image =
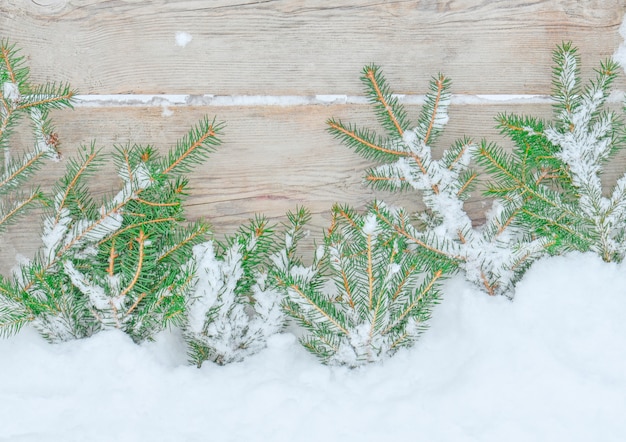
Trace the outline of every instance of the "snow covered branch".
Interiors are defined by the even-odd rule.
[[[207,239],[208,226],[205,222],[186,223],[182,204],[188,182],[180,175],[205,159],[219,142],[217,136],[224,125],[205,118],[162,159],[152,148],[138,145],[118,147],[113,156],[123,185],[119,192],[96,203],[88,190],[87,182],[101,163],[101,156],[94,146],[83,147],[77,158],[69,159],[66,173],[54,186],[51,206],[45,216],[41,251],[32,262],[24,263],[14,275],[14,282],[6,284],[0,296],[5,302],[22,305],[20,326],[29,322],[51,341],[61,341],[88,336],[101,329],[116,328],[124,331],[137,341],[148,339],[169,324],[181,324],[192,273],[185,265],[193,247]],[[18,331],[12,316],[6,327],[12,332]]]
[[[618,65],[610,60],[602,62],[596,72],[596,78],[581,87],[577,49],[570,43],[564,43],[555,50],[553,58],[556,65],[553,76],[554,122],[545,122],[535,118],[512,115],[499,115],[500,129],[516,143],[513,155],[494,172],[497,182],[492,185],[491,192],[496,193],[525,195],[518,209],[524,214],[519,218],[528,234],[551,238],[553,253],[560,253],[570,250],[594,251],[606,261],[622,261],[626,253],[626,175],[619,179],[609,195],[605,196],[600,175],[606,162],[618,151],[624,148],[626,141],[626,127],[613,111],[605,107],[612,83],[617,76]],[[515,184],[504,178],[504,174],[515,175]]]
[[[486,226],[477,229],[472,226],[472,221],[464,210],[463,203],[474,186],[478,174],[470,168],[470,160],[484,149],[468,139],[461,140],[445,151],[439,160],[434,159],[431,145],[443,130],[448,120],[447,110],[450,102],[450,80],[441,74],[432,79],[417,124],[410,130],[404,109],[394,98],[386,84],[379,67],[371,65],[364,68],[363,80],[382,127],[387,131],[386,137],[380,136],[371,130],[363,129],[331,119],[328,123],[330,132],[347,145],[366,158],[384,163],[365,172],[367,184],[378,189],[419,191],[428,210],[418,216],[423,227],[416,227],[409,217],[401,217],[399,223],[380,218],[382,222],[390,224],[397,232],[418,246],[455,261],[464,272],[467,278],[491,295],[510,292],[515,282],[531,262],[543,254],[550,241],[545,238],[531,238],[519,229],[515,220],[517,200],[500,199],[488,215]]]
[[[268,337],[281,331],[285,325],[285,317],[280,307],[282,294],[267,280],[271,254],[277,253],[273,229],[268,224],[266,219],[259,217],[246,226],[240,228],[238,233],[222,244],[211,241],[196,245],[193,249],[193,258],[188,265],[196,270],[191,286],[183,331],[187,345],[190,360],[199,367],[208,359],[221,365],[238,361],[264,348]]]
[[[301,339],[302,345],[326,363],[354,367],[389,357],[400,348],[411,345],[426,326],[432,305],[437,301],[439,280],[454,268],[450,261],[434,259],[426,253],[415,252],[410,241],[396,231],[394,225],[399,224],[400,213],[380,203],[373,203],[363,215],[349,207],[336,205],[332,211],[333,219],[323,244],[315,251],[311,266],[304,265],[301,259],[293,255],[276,259],[272,275],[285,293],[284,310],[307,332]],[[380,222],[381,214],[392,223]]]

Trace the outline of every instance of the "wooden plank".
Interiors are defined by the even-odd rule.
[[[348,203],[361,209],[375,197],[416,211],[422,207],[419,196],[413,193],[395,194],[372,191],[362,185],[363,171],[372,164],[337,142],[326,130],[325,121],[331,116],[372,128],[377,128],[371,107],[362,105],[331,105],[325,106],[214,108],[189,107],[171,108],[172,115],[165,116],[160,108],[83,108],[72,111],[56,112],[54,116],[64,158],[61,162],[48,165],[37,176],[37,183],[47,190],[62,173],[68,158],[74,155],[81,144],[89,144],[93,140],[106,151],[111,152],[113,144],[137,143],[153,145],[162,150],[167,149],[207,112],[226,122],[222,146],[213,154],[208,162],[190,175],[191,193],[187,206],[189,219],[206,218],[211,222],[217,237],[234,232],[241,223],[261,212],[276,222],[283,220],[286,212],[300,206],[309,207],[313,214],[309,246],[314,239],[320,240],[323,229],[329,225],[329,209],[335,202]],[[504,111],[550,118],[550,105],[502,105],[453,105],[450,109],[450,120],[446,132],[436,144],[439,153],[457,139],[467,135],[476,140],[486,139],[497,142],[505,148],[511,144],[494,129],[494,116]],[[6,273],[18,253],[31,257],[38,246],[39,216],[35,214],[9,230],[2,238],[0,253],[0,273]],[[109,166],[93,180],[92,191],[99,195],[120,189],[114,170]],[[491,205],[478,192],[466,204],[466,209],[478,225]],[[626,152],[608,165],[606,184],[611,186],[626,168]],[[12,140],[14,146],[28,145],[28,132],[21,132]],[[419,106],[407,106],[411,116],[418,116]]]
[[[36,82],[67,80],[83,94],[143,93],[242,95],[360,94],[363,90],[357,79],[363,66],[372,62],[382,65],[398,93],[423,93],[426,81],[439,71],[454,79],[454,93],[545,94],[550,91],[551,51],[563,40],[574,40],[589,71],[600,60],[612,55],[622,40],[617,31],[626,12],[626,3],[621,0],[480,1],[466,0],[440,1],[306,0],[263,1],[241,0],[159,0],[151,1],[5,0],[0,5],[0,26],[4,36],[19,44],[27,55]],[[185,47],[177,46],[175,36],[181,30],[194,37]],[[624,89],[625,82],[621,80],[618,87]]]

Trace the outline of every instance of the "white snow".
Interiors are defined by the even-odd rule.
[[[17,102],[20,100],[20,94],[19,90],[18,85],[12,82],[6,82],[2,83],[2,93],[5,98],[10,101]]]
[[[369,214],[366,218],[363,225],[362,230],[363,234],[369,236],[375,235],[378,229],[378,225],[377,218],[375,214]]]
[[[76,244],[82,244],[88,241],[93,243],[99,241],[109,234],[116,231],[121,227],[123,220],[122,215],[116,212],[95,221],[92,221],[88,219],[81,219],[74,224],[71,235],[65,235],[64,244],[66,246],[73,243]],[[77,242],[76,238],[81,238],[81,240]]]
[[[137,346],[119,331],[102,332],[89,339],[50,345],[28,328],[13,338],[0,340],[0,392],[1,440],[25,442],[90,441],[286,441],[487,441],[626,441],[626,295],[626,265],[606,264],[594,255],[573,255],[537,261],[519,284],[515,301],[484,295],[459,278],[446,282],[443,302],[434,310],[431,326],[413,348],[383,362],[355,370],[322,366],[287,333],[271,337],[266,349],[240,363],[220,367],[206,362],[201,369],[185,365],[186,357],[181,337],[174,332],[160,334],[156,342]]]
[[[58,221],[56,221],[50,216],[46,216],[43,220],[43,229],[42,238],[43,250],[42,255],[47,263],[51,262],[54,258],[66,235],[70,224],[72,220],[68,209],[64,207],[59,210],[58,217]],[[59,195],[55,195],[55,203],[58,203]]]
[[[322,94],[302,96],[298,95],[222,95],[208,94],[194,95],[172,94],[104,94],[100,95],[76,95],[75,100],[75,107],[160,107],[165,108],[187,106],[213,106],[222,107],[235,106],[240,107],[263,106],[298,106],[348,104],[356,104],[363,105],[369,103],[368,98],[364,96],[360,96],[337,94]],[[463,94],[451,94],[450,103],[456,105],[509,104],[553,104],[552,98],[546,95],[512,94],[473,95]],[[414,95],[396,95],[400,103],[408,105],[424,105],[425,95]],[[616,93],[609,98],[608,102],[620,104],[623,100],[623,94]]]
[[[181,47],[184,47],[191,42],[193,38],[192,35],[186,32],[178,31],[180,32],[176,32],[175,36],[176,44]]]
[[[197,295],[192,296],[192,300],[187,308],[189,327],[192,332],[197,333],[201,332],[206,319],[206,315],[217,299],[217,292],[216,287],[219,283],[219,265],[215,258],[215,254],[212,240],[193,246],[193,261],[195,261],[197,266],[193,292]],[[203,279],[202,287],[198,285],[198,280]]]
[[[110,308],[111,306],[110,302],[116,299],[108,296],[105,292],[104,287],[91,283],[86,275],[77,270],[71,261],[68,260],[63,263],[66,273],[70,278],[72,282],[83,294],[87,296],[91,305],[99,310],[105,310]],[[115,308],[119,309],[121,305],[118,297],[118,302]]]

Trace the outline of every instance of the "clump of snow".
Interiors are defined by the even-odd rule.
[[[398,352],[394,358],[355,370],[321,365],[288,333],[272,336],[264,350],[240,363],[223,366],[206,363],[199,369],[187,366],[182,337],[175,332],[161,333],[154,342],[137,345],[119,331],[102,332],[90,338],[50,346],[30,328],[0,343],[0,410],[3,440],[60,442],[70,440],[109,441],[186,441],[215,440],[276,441],[331,441],[414,440],[418,428],[420,440],[451,441],[622,441],[626,439],[626,320],[626,264],[606,264],[593,254],[575,254],[536,262],[518,285],[515,301],[487,296],[459,277],[446,282],[443,301],[434,309],[431,326],[413,348]]]
[[[319,94],[314,96],[314,100],[319,103],[326,104],[346,104],[348,100],[347,95],[339,95]]]
[[[325,248],[323,245],[319,245],[316,249],[315,254],[315,262],[318,262],[322,260],[324,256],[325,252]]]
[[[613,60],[621,65],[626,73],[626,14],[622,23],[619,29],[620,34],[624,40],[613,55]]]
[[[366,236],[370,236],[375,235],[378,229],[378,227],[377,218],[375,214],[369,214],[365,219],[364,225],[363,226],[362,231]]]
[[[54,258],[57,251],[61,245],[67,233],[68,227],[72,221],[69,210],[66,208],[62,208],[58,215],[58,221],[56,221],[51,217],[45,217],[43,221],[43,229],[42,238],[43,250],[42,255],[46,263],[51,262]],[[55,198],[55,203],[59,200],[58,194]]]
[[[4,97],[7,101],[18,102],[20,99],[20,95],[18,85],[15,83],[7,81],[3,83],[2,88],[2,93]]]
[[[192,301],[188,307],[188,318],[190,331],[194,333],[201,333],[206,319],[207,314],[217,300],[220,289],[224,283],[221,265],[216,258],[212,240],[204,243],[194,246],[193,251],[194,258],[197,266],[196,287],[194,287],[194,294]],[[232,282],[231,290],[234,289],[234,285],[237,278],[241,277],[241,270],[239,267],[237,274]],[[197,283],[201,281],[201,285]]]
[[[178,31],[175,35],[175,40],[177,45],[181,47],[184,47],[191,42],[193,38],[192,35],[186,32]]]
[[[268,337],[278,332],[284,327],[285,319],[280,304],[281,293],[266,282],[267,274],[255,271],[255,282],[251,288],[251,293],[242,293],[238,291],[244,283],[244,253],[255,253],[254,248],[258,241],[254,235],[246,236],[244,245],[235,240],[222,255],[217,256],[212,240],[193,247],[193,260],[196,270],[191,297],[187,310],[187,323],[184,330],[184,334],[189,343],[191,359],[200,366],[206,359],[223,364],[237,362],[264,348]],[[203,348],[203,352],[198,353],[194,348]],[[253,294],[253,303],[248,299]]]
[[[92,306],[99,310],[105,310],[110,307],[110,303],[114,298],[107,296],[104,287],[91,283],[85,275],[77,270],[71,261],[68,260],[63,263],[66,273],[70,278],[72,282],[81,292],[87,296]],[[120,305],[119,303],[114,308],[119,309]]]

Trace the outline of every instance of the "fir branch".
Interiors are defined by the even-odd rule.
[[[4,39],[0,43],[0,60],[4,66],[0,66],[0,72],[3,75],[0,78],[3,82],[7,80],[14,84],[21,84],[24,88],[28,87],[29,68],[24,63],[24,57],[19,55],[19,49],[17,49],[16,45],[10,44],[8,40]]]
[[[422,250],[412,250],[410,243],[395,231],[393,226],[399,224],[396,212],[390,211],[381,203],[373,203],[363,215],[348,206],[333,206],[331,226],[325,235],[324,242],[315,252],[311,266],[304,266],[300,258],[293,256],[288,259],[275,259],[272,274],[286,296],[283,305],[285,312],[303,327],[307,333],[301,338],[302,345],[325,363],[355,366],[389,357],[402,346],[410,345],[424,328],[424,322],[429,316],[428,312],[438,296],[436,289],[437,281],[441,276],[452,271],[454,267],[451,261],[429,261]],[[385,212],[388,218],[395,218],[390,224],[379,223],[379,212]],[[439,266],[434,272],[435,277],[430,277],[430,266]]]
[[[358,129],[351,125],[344,125],[340,120],[330,119],[327,122],[329,128],[329,132],[363,156],[367,159],[375,159],[391,161],[404,156],[410,155],[403,151],[399,145],[393,145],[387,140],[382,139],[373,132],[367,129]]]
[[[142,233],[142,227],[152,226],[161,224],[169,226],[180,219],[173,217],[165,217],[163,218],[151,219],[130,224],[116,230],[99,241],[98,240],[98,245],[102,245],[109,241],[114,241],[116,238],[139,229]],[[142,214],[133,214],[141,218]],[[185,244],[176,244],[176,246],[182,246]],[[140,234],[142,237],[143,235],[141,232]]]
[[[72,90],[68,84],[62,84],[58,85],[50,82],[49,84],[38,86],[30,90],[29,94],[23,98],[17,109],[24,110],[36,107],[42,111],[46,111],[54,109],[60,109],[68,107],[72,107],[73,100],[77,92]]]
[[[405,320],[408,315],[413,314],[415,310],[419,305],[419,304],[424,302],[424,297],[428,295],[432,296],[433,290],[438,280],[443,276],[443,270],[439,270],[431,277],[413,294],[412,299],[409,300],[408,304],[403,306],[399,309],[397,317],[392,321],[382,333],[385,334],[390,332],[394,328],[398,326],[401,322]],[[403,334],[403,340],[408,338]],[[394,343],[394,347],[398,344]]]
[[[450,102],[450,80],[441,74],[431,80],[425,101],[414,129],[404,129],[382,143],[372,137],[372,130],[329,120],[330,130],[344,143],[366,158],[373,159],[381,164],[366,171],[366,182],[378,190],[411,190],[420,192],[428,211],[420,215],[423,225],[416,228],[411,219],[401,213],[392,220],[385,214],[377,213],[380,222],[427,253],[432,260],[454,261],[458,267],[464,270],[468,279],[492,294],[509,292],[523,269],[511,267],[513,260],[497,258],[512,255],[513,251],[506,252],[508,247],[519,246],[530,262],[541,256],[553,241],[547,238],[526,238],[515,219],[521,213],[518,202],[528,199],[543,201],[546,193],[538,190],[537,185],[529,182],[532,174],[526,174],[526,164],[506,154],[496,146],[483,142],[480,146],[466,138],[458,141],[438,159],[434,157],[431,145],[442,132],[448,121],[448,109]],[[509,215],[509,219],[502,219],[496,209],[484,229],[476,229],[462,206],[477,181],[478,174],[469,167],[473,156],[478,156],[480,162],[495,178],[489,193],[502,199],[497,203],[504,207]],[[534,181],[554,181],[561,170],[556,162],[533,157],[527,161],[547,166],[544,175],[533,175]],[[502,126],[507,130],[516,133],[522,144],[522,137],[539,136],[525,125],[535,125],[535,121],[519,122],[522,126],[515,126],[516,121]],[[551,203],[553,208],[566,209],[567,205]],[[387,126],[391,126],[394,120],[387,116]],[[394,146],[394,152],[390,152],[385,146]],[[386,84],[385,94],[392,94]],[[380,107],[374,110],[380,115]]]
[[[54,187],[53,191],[55,195],[55,207],[57,214],[54,218],[54,224],[58,223],[63,209],[75,203],[79,208],[78,213],[85,215],[88,212],[87,207],[92,207],[92,203],[80,203],[84,200],[87,193],[86,189],[81,186],[87,178],[95,172],[101,162],[99,152],[95,149],[95,145],[92,143],[89,148],[83,146],[79,153],[78,159],[72,158],[69,159],[66,167],[66,173]]]
[[[135,240],[138,244],[138,257],[136,260],[136,268],[133,275],[132,279],[128,285],[121,292],[119,296],[120,298],[124,298],[133,288],[141,276],[141,272],[145,257],[144,253],[145,243],[147,238],[143,230],[140,230],[140,234]]]
[[[205,117],[183,137],[169,153],[167,157],[160,165],[160,170],[163,175],[173,174],[178,175],[190,172],[192,166],[204,161],[207,157],[221,142],[218,136],[225,124],[217,123],[215,119],[211,120]]]
[[[342,313],[338,310],[322,295],[318,293],[309,291],[301,287],[296,282],[286,285],[289,294],[295,294],[295,298],[299,300],[298,307],[303,310],[308,308],[312,309],[311,319],[308,323],[315,323],[318,327],[320,323],[324,323],[328,331],[349,335],[347,329],[342,326],[340,322],[344,322]]]
[[[0,306],[0,337],[4,337],[7,338],[18,333],[25,325],[32,321],[32,318],[25,312],[20,312],[19,307],[14,304],[10,304],[7,306]]]
[[[42,192],[38,190],[33,190],[26,196],[18,194],[14,196],[14,200],[9,202],[1,201],[0,204],[0,232],[4,231],[7,227],[15,222],[18,217],[22,215],[36,202],[45,202],[45,198]]]
[[[406,112],[404,108],[399,102],[397,97],[392,94],[381,71],[380,67],[373,64],[363,68],[363,73],[362,80],[366,86],[366,91],[370,102],[374,105],[379,121],[391,137],[402,137],[405,130],[409,128],[409,124],[406,118]]]
[[[204,242],[193,247],[193,257],[186,266],[194,269],[194,276],[190,284],[185,318],[183,324],[183,334],[187,343],[189,360],[199,367],[206,361],[210,360],[221,365],[240,360],[262,349],[269,336],[282,330],[286,321],[280,309],[280,295],[268,274],[271,255],[286,257],[291,253],[293,242],[299,239],[302,220],[308,218],[308,212],[300,210],[295,214],[289,213],[290,227],[285,233],[285,242],[281,250],[277,250],[273,227],[262,217],[257,217],[241,227],[235,235],[227,238],[225,243]]]
[[[15,289],[15,285],[0,275],[0,337],[8,337],[19,332],[19,330],[33,319],[32,312],[14,296]]]
[[[429,91],[425,97],[425,102],[418,120],[418,124],[415,130],[421,140],[426,144],[434,142],[436,138],[442,131],[448,120],[448,115],[447,110],[450,104],[451,96],[449,91],[451,83],[450,80],[440,73],[436,78],[431,79],[429,86]]]
[[[571,250],[593,250],[606,260],[622,260],[621,227],[624,219],[621,201],[623,197],[619,184],[611,197],[604,197],[600,173],[606,160],[624,146],[624,124],[613,112],[606,109],[606,101],[618,69],[616,62],[608,60],[601,63],[595,78],[582,85],[577,50],[571,43],[565,43],[555,49],[553,58],[556,65],[553,71],[554,122],[545,123],[533,118],[504,115],[500,117],[500,125],[516,144],[515,160],[523,169],[523,178],[517,184],[524,197],[518,221],[531,234],[550,238],[552,253],[559,253]],[[502,195],[513,192],[503,186],[494,190]],[[529,126],[514,130],[508,129],[519,125]]]
[[[69,159],[66,174],[54,187],[54,201],[44,220],[43,251],[33,262],[23,265],[19,273],[19,284],[13,287],[12,299],[29,307],[33,313],[29,319],[42,335],[54,341],[83,337],[110,327],[121,329],[137,341],[148,339],[171,322],[180,323],[191,278],[187,265],[189,252],[194,245],[206,240],[208,226],[200,221],[184,227],[182,200],[186,194],[187,180],[179,174],[205,158],[208,147],[218,143],[215,135],[222,124],[205,119],[198,127],[207,129],[206,135],[192,130],[195,138],[185,137],[163,159],[151,148],[136,145],[116,148],[114,160],[123,183],[122,189],[115,194],[105,196],[99,204],[95,203],[85,183],[101,161],[95,147],[83,148],[78,159]]]
[[[174,259],[178,255],[188,255],[192,246],[196,245],[200,241],[204,239],[207,234],[209,234],[209,225],[203,222],[196,222],[184,229],[179,229],[173,232],[169,242],[173,245],[165,247],[159,255],[158,260],[161,261],[168,259]]]
[[[38,162],[46,157],[47,153],[43,150],[38,152],[28,153],[22,157],[12,161],[5,167],[5,171],[0,178],[0,188],[4,194],[5,193],[18,186],[35,172]]]
[[[428,236],[428,231],[425,235],[413,226],[405,213],[401,210],[397,211],[395,217],[391,216],[389,212],[384,210],[385,206],[375,202],[371,205],[376,212],[378,219],[388,226],[394,229],[395,232],[440,258],[447,259],[454,261],[463,261],[464,257],[453,252],[448,252],[452,246],[441,246],[437,244]]]
[[[554,94],[555,103],[554,107],[556,112],[561,114],[565,119],[578,107],[580,92],[579,86],[580,82],[580,61],[577,53],[577,49],[573,47],[572,42],[564,42],[553,52],[553,60],[554,64],[552,81]],[[564,121],[569,125],[571,121]]]
[[[6,40],[1,40],[0,45],[0,150],[4,158],[0,170],[0,230],[4,230],[8,224],[14,221],[36,202],[47,204],[46,199],[38,188],[27,191],[18,190],[41,166],[45,159],[58,159],[56,150],[58,139],[48,118],[48,110],[52,106],[37,99],[39,92],[45,91],[49,102],[59,109],[72,106],[73,92],[66,86],[59,88],[52,83],[38,86],[30,84],[28,68],[24,64],[24,57],[20,55],[18,50]],[[24,116],[28,116],[34,140],[32,148],[19,155],[12,154],[9,142],[13,129]]]

